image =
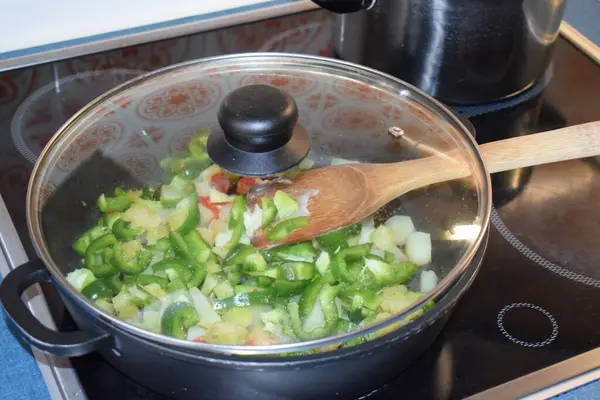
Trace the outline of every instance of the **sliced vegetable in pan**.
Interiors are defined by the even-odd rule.
[[[205,152],[206,130],[201,130],[190,140],[188,156],[168,157],[160,162],[167,180],[162,184],[128,190],[117,188],[113,196],[100,194],[97,205],[102,215],[96,225],[85,232],[73,243],[73,250],[82,257],[82,266],[68,274],[70,284],[106,312],[147,330],[185,340],[228,345],[268,345],[310,340],[349,332],[378,322],[404,310],[437,285],[437,275],[426,267],[431,261],[431,239],[428,233],[418,231],[409,215],[395,215],[377,227],[372,218],[307,242],[260,251],[251,245],[250,238],[260,231],[271,240],[279,240],[310,223],[305,203],[277,190],[272,198],[263,197],[251,203],[246,198],[249,188],[267,181],[263,179],[233,176],[210,162]],[[298,169],[310,168],[315,163],[306,159]],[[361,343],[368,338],[347,342],[344,347]],[[407,285],[414,281],[418,291],[409,290]],[[335,158],[334,163],[347,162]]]

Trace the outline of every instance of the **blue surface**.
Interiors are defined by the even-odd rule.
[[[600,381],[595,381],[593,382],[581,387],[565,393],[561,395],[553,397],[552,399],[557,400],[593,400],[600,399]]]
[[[24,349],[7,328],[4,318],[4,313],[0,310],[0,400],[34,399],[39,400],[51,399],[36,362],[31,353]],[[3,280],[0,276],[0,282]]]

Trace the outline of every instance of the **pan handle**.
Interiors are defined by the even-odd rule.
[[[107,333],[96,331],[84,331],[60,332],[49,329],[36,319],[22,300],[21,296],[26,289],[35,284],[45,281],[50,281],[50,275],[41,260],[37,259],[22,265],[13,270],[5,277],[0,285],[0,301],[7,315],[7,323],[13,332],[17,332],[29,345],[52,355],[69,357],[82,355],[90,353],[108,345],[112,337]]]

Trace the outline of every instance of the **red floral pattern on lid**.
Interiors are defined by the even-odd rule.
[[[226,66],[222,67],[214,68],[209,68],[204,71],[204,73],[206,73],[208,77],[212,78],[216,78],[224,76],[233,76],[241,74],[242,72],[238,66]]]
[[[66,151],[62,154],[57,163],[57,168],[63,171],[71,171],[83,160],[90,156],[96,149],[105,149],[118,140],[121,136],[123,132],[123,126],[115,121],[110,122],[106,121],[90,128],[83,133],[77,136]]]
[[[160,143],[165,136],[165,132],[162,128],[158,127],[150,126],[143,129],[137,132],[132,133],[129,137],[128,142],[128,146],[137,149],[149,147],[156,144]]]
[[[394,122],[402,120],[403,112],[401,108],[399,106],[391,104],[387,104],[381,107],[381,114],[389,120]]]
[[[112,115],[116,114],[115,110],[119,109],[124,110],[133,102],[130,96],[119,96],[97,107],[95,113],[104,116]]]
[[[385,131],[386,124],[384,122],[376,113],[365,108],[361,108],[349,106],[336,109],[326,116],[323,124],[325,129],[329,129],[337,131],[359,131],[380,132]]]
[[[44,183],[40,188],[39,204],[39,208],[43,207],[50,198],[56,189],[55,185],[49,182]]]
[[[343,95],[356,100],[365,101],[363,102],[380,103],[390,98],[389,94],[379,89],[370,86],[364,83],[343,79],[337,79],[334,84],[334,89]]]
[[[126,154],[119,156],[118,160],[121,165],[131,172],[134,177],[139,178],[145,178],[151,174],[157,166],[157,162],[155,158],[149,154],[141,153],[137,153],[135,154]]]
[[[221,94],[220,87],[209,81],[201,81],[175,85],[155,92],[145,97],[138,105],[137,109],[140,116],[147,119],[156,120],[174,119],[188,117],[200,114],[216,106]]]
[[[313,91],[317,86],[317,80],[302,74],[292,73],[287,74],[281,73],[281,74],[272,72],[264,75],[250,75],[243,78],[240,86],[255,84],[268,84],[279,88],[294,96],[302,95]]]
[[[339,103],[339,99],[334,95],[330,93],[315,93],[307,98],[306,103],[309,109],[314,111],[320,109],[327,110],[332,108]]]
[[[435,124],[435,118],[432,112],[419,107],[408,102],[402,104],[407,113],[411,115],[417,119],[422,121]]]

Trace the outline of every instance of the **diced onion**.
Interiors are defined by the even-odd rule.
[[[253,237],[256,231],[257,231],[261,228],[262,224],[263,213],[261,208],[257,204],[252,211],[248,209],[245,211],[243,216],[246,233],[249,237]]]
[[[228,203],[234,201],[236,196],[231,196],[221,192],[215,189],[211,188],[209,194],[210,201],[217,204],[224,203]]]
[[[438,278],[435,272],[431,270],[423,270],[420,275],[420,292],[426,293],[435,288],[438,282]]]
[[[376,247],[382,250],[388,250],[395,247],[393,231],[388,227],[382,225],[376,228],[372,236],[374,244]]]
[[[304,331],[309,332],[313,331],[315,329],[323,327],[325,324],[325,317],[321,307],[319,299],[317,299],[311,311],[306,317],[304,321],[303,326]]]
[[[406,256],[402,250],[395,246],[387,250],[388,251],[394,255],[394,258],[395,262],[400,262],[409,261],[408,257]]]
[[[199,338],[203,337],[206,333],[205,329],[198,326],[192,326],[188,331],[187,336],[187,340],[192,341]]]
[[[220,322],[221,318],[216,312],[213,307],[209,299],[201,292],[197,288],[193,287],[189,291],[194,307],[195,308],[199,318],[199,325],[203,327],[207,327],[211,325],[216,322]]]
[[[385,258],[385,252],[382,250],[378,248],[374,247],[373,246],[369,252],[369,254],[370,254],[383,258]]]
[[[374,226],[374,221],[372,218],[368,218],[361,223],[361,229],[358,241],[359,246],[360,244],[371,243],[372,241],[372,235],[375,229]]]
[[[215,241],[215,247],[224,247],[230,240],[233,234],[233,230],[228,230],[225,232],[220,233],[216,236]]]
[[[404,245],[408,237],[411,233],[415,232],[415,227],[411,218],[407,216],[396,215],[390,218],[386,221],[384,225],[391,229],[393,233],[394,239],[396,245]]]
[[[409,235],[406,241],[405,247],[406,255],[408,256],[409,260],[419,266],[429,263],[431,260],[431,241],[429,233],[419,232],[414,232]]]

